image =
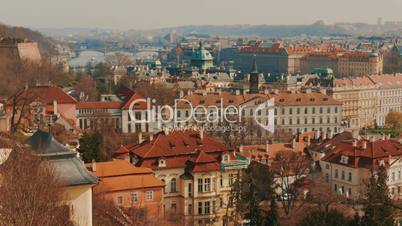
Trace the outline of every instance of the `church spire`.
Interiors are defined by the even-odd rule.
[[[256,60],[256,56],[254,53],[253,58],[253,62],[251,70],[250,74],[251,73],[258,73],[257,64]]]
[[[256,59],[256,55],[254,55],[253,62],[249,78],[249,93],[256,94],[254,93],[259,93],[259,73],[257,67]]]

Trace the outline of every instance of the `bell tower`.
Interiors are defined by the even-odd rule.
[[[258,93],[259,93],[259,73],[257,67],[256,59],[256,55],[254,55],[253,58],[253,63],[250,74],[249,81],[249,93],[253,94]]]

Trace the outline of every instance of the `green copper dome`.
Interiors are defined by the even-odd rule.
[[[200,44],[199,48],[192,53],[192,55],[191,59],[194,60],[213,60],[213,58],[210,52],[203,47],[201,41]]]
[[[208,69],[212,67],[213,67],[213,58],[210,52],[203,47],[201,41],[198,49],[194,51],[193,51],[191,59],[191,65],[200,69]]]

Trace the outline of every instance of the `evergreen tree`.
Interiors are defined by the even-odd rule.
[[[300,222],[299,222],[298,226],[344,226],[348,224],[348,219],[343,216],[342,214],[335,210],[330,210],[329,212],[323,211],[317,211],[313,212],[308,215]]]
[[[100,134],[96,133],[88,134],[90,133],[84,133],[84,134],[79,140],[80,145],[78,149],[78,151],[81,155],[82,160],[86,163],[88,163],[92,162],[92,160],[98,161],[102,161],[101,153],[100,152],[101,142],[102,142]]]
[[[374,172],[369,180],[367,191],[367,196],[366,205],[364,210],[365,214],[362,219],[361,225],[366,226],[393,226],[394,224],[393,214],[392,207],[392,202],[389,196],[388,188],[386,183],[387,179],[387,174],[386,170],[384,166],[380,166],[376,174]]]
[[[354,217],[349,221],[348,226],[360,226],[360,223],[361,219],[358,213],[358,211],[356,211]]]

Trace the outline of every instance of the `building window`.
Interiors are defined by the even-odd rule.
[[[335,169],[335,178],[338,178],[338,169]]]
[[[171,181],[170,185],[171,189],[171,193],[173,193],[177,192],[176,187],[176,178],[173,178]]]
[[[293,113],[293,109],[291,108],[289,108],[289,114],[292,115]]]
[[[208,200],[206,203],[205,201],[204,213],[206,214],[210,214],[210,203]]]
[[[200,178],[198,180],[198,192],[203,192],[203,180],[204,179]]]
[[[191,215],[192,213],[192,207],[193,209],[192,204],[188,204],[188,214]]]
[[[350,171],[348,174],[348,181],[350,181],[351,183],[352,179],[352,173]]]
[[[205,178],[204,181],[204,190],[205,192],[209,192],[211,190],[210,187],[211,189],[210,182],[211,182],[210,178]]]
[[[174,201],[171,205],[171,208],[175,213],[176,211],[177,206],[175,202]]]
[[[329,174],[327,173],[326,172],[325,177],[326,182],[329,182]]]
[[[345,172],[343,170],[341,174],[341,179],[344,180],[345,180]]]
[[[192,197],[192,183],[189,183],[188,186],[188,196],[191,197]]]
[[[152,201],[153,199],[153,191],[147,191],[146,194],[146,200],[148,201]]]
[[[137,123],[135,125],[135,132],[141,132],[142,131],[141,128],[141,124]]]
[[[308,114],[308,108],[306,106],[304,113],[307,114]]]
[[[117,203],[118,205],[122,205],[123,203],[123,197],[122,196],[118,196],[117,199]]]
[[[350,187],[348,190],[348,195],[351,196],[352,194],[352,189]]]
[[[202,206],[203,208],[202,202],[198,202],[198,214],[201,215],[202,215]]]
[[[297,108],[297,114],[300,114],[300,108]]]
[[[234,174],[229,174],[229,185],[230,187],[233,183],[234,184],[235,179],[236,175]]]
[[[337,184],[334,184],[334,192],[338,192],[338,189]]]
[[[131,200],[132,204],[133,204],[137,203],[138,199],[138,193],[136,192],[132,192],[131,195]]]
[[[135,119],[137,120],[141,120],[141,112],[136,112],[135,115]]]

